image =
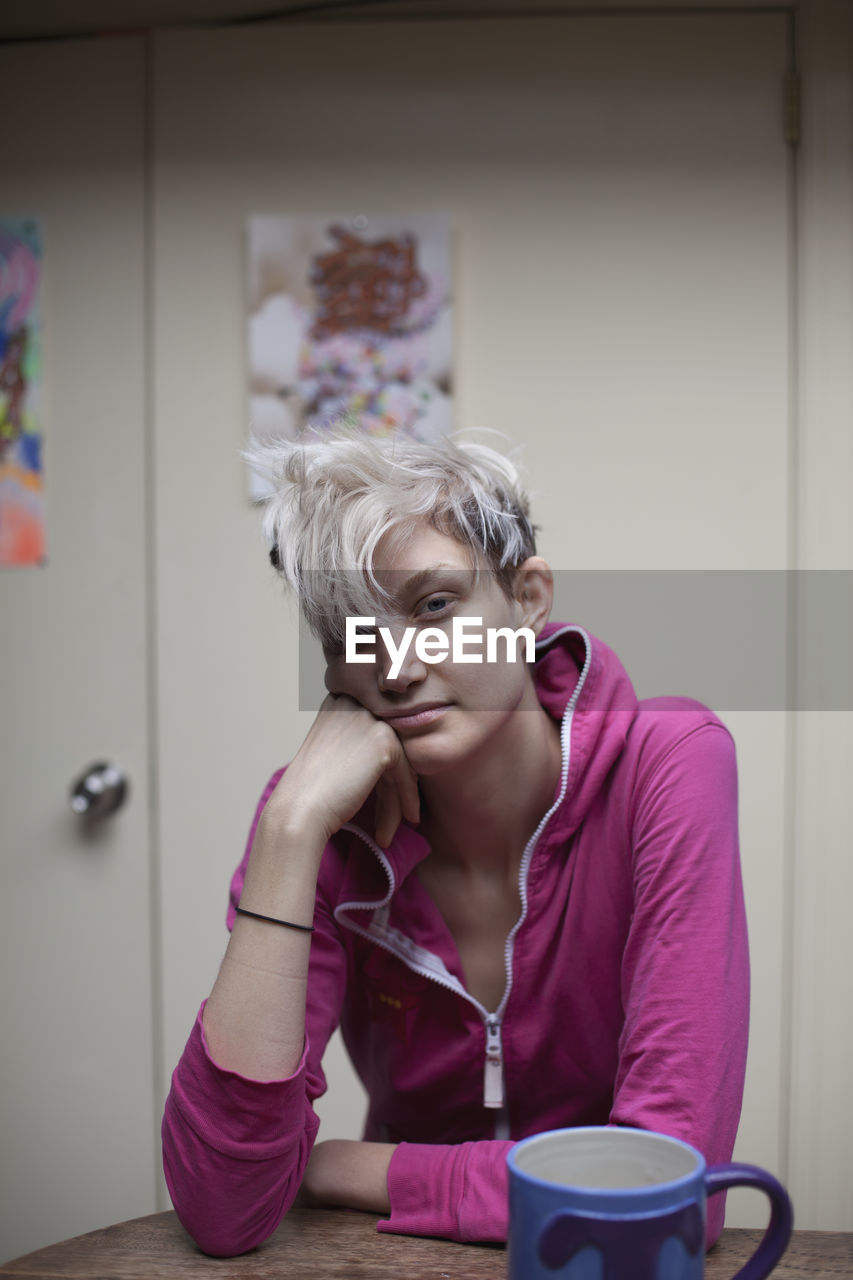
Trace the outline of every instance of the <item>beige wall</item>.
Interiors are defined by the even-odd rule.
[[[545,552],[558,567],[852,568],[853,278],[853,9],[843,0],[815,0],[800,13],[798,38],[804,87],[803,142],[795,160],[781,139],[777,101],[789,30],[782,12],[679,19],[638,15],[624,18],[453,24],[452,35],[405,24],[406,53],[366,88],[352,49],[362,40],[365,59],[398,36],[387,22],[349,34],[335,53],[336,27],[163,35],[150,40],[148,159],[135,161],[145,186],[148,353],[146,403],[151,470],[152,799],[155,975],[160,1107],[176,1059],[224,947],[224,894],[265,776],[295,751],[311,719],[294,702],[295,622],[269,574],[237,454],[243,442],[243,226],[249,212],[381,207],[449,210],[457,229],[459,425],[488,425],[526,440]],[[850,714],[728,714],[740,751],[745,876],[753,947],[754,999],[749,1080],[738,1155],[776,1169],[792,1188],[800,1226],[853,1229],[847,1162],[853,1057],[851,867],[853,731]],[[323,1104],[324,1132],[356,1134],[363,1102],[335,1048],[335,1094]],[[703,23],[687,77],[671,24]],[[417,164],[393,129],[366,135],[364,113],[415,130]],[[759,1219],[764,1209],[733,1197],[730,1222]],[[696,303],[682,325],[671,319],[687,280]],[[691,95],[697,111],[674,116],[672,94]],[[721,371],[737,366],[739,407]],[[602,127],[602,146],[585,151],[589,130]],[[809,659],[805,629],[791,660]],[[685,448],[685,422],[699,444]]]
[[[849,106],[850,83],[824,63],[849,21],[842,6],[827,4],[805,26],[806,140],[798,161],[784,148],[779,103],[789,30],[782,13],[672,19],[647,16],[453,25],[452,39],[436,24],[338,28],[289,28],[282,32],[166,34],[155,42],[153,95],[155,354],[161,703],[161,825],[165,1062],[173,1063],[221,951],[224,890],[263,777],[295,750],[308,724],[289,683],[297,652],[294,622],[267,570],[235,457],[245,422],[242,352],[243,226],[249,212],[420,208],[450,210],[456,227],[459,424],[493,426],[525,441],[546,553],[559,568],[785,568],[802,563],[810,521],[838,508],[840,524],[807,562],[847,564],[852,550],[823,413],[809,397],[807,314],[796,320],[800,289],[815,301],[833,290],[841,329],[827,357],[839,395],[836,422],[850,421],[843,344],[850,308],[836,270],[852,253],[837,212],[839,174],[849,184],[849,160],[822,150]],[[808,927],[842,868],[851,826],[842,789],[818,767],[820,753],[849,761],[836,716],[779,713],[728,714],[739,745],[745,878],[752,940],[754,992],[748,1084],[737,1155],[773,1168],[793,1184],[802,1225],[850,1225],[843,1191],[815,1197],[813,1169],[832,1187],[843,1155],[829,1117],[845,1100],[824,1062],[851,1059],[838,1017],[846,993],[817,1002],[823,1035],[837,1051],[806,1049],[805,1020],[815,1017],[814,993],[841,980]],[[321,1108],[326,1133],[358,1134],[362,1099],[336,1049],[332,1093]],[[747,1195],[730,1197],[730,1223],[762,1221],[764,1209]],[[834,227],[832,270],[809,262],[827,221]],[[825,453],[825,467],[803,479],[804,441]],[[180,544],[198,567],[189,577],[168,570]],[[814,849],[816,813],[838,839]]]
[[[789,1041],[783,1050],[790,1054],[789,1107],[781,1122],[788,1135],[790,1183],[801,1223],[824,1229],[853,1225],[850,1162],[845,1150],[853,1131],[853,1110],[845,1087],[853,1072],[853,934],[848,923],[853,895],[853,790],[850,781],[853,758],[853,714],[840,712],[796,716],[791,746],[792,791],[788,825],[791,854],[791,891],[785,979],[791,986]],[[853,256],[853,6],[831,0],[805,8],[800,30],[804,78],[803,145],[798,169],[799,285],[796,487],[791,519],[797,565],[804,569],[850,569],[853,562],[853,504],[850,500],[853,454]],[[800,617],[798,665],[806,667],[815,635],[812,618]]]

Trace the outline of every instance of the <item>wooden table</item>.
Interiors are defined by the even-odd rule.
[[[456,1244],[445,1241],[376,1233],[376,1217],[360,1213],[295,1206],[272,1237],[258,1249],[235,1259],[213,1259],[201,1254],[170,1211],[102,1229],[47,1248],[0,1266],[0,1276],[7,1280],[39,1277],[43,1280],[233,1280],[377,1280],[500,1280],[506,1276],[506,1254],[502,1247]],[[773,1275],[774,1280],[824,1280],[853,1277],[853,1233],[795,1232],[791,1245]],[[706,1280],[728,1280],[753,1251],[761,1231],[730,1229],[706,1260]]]

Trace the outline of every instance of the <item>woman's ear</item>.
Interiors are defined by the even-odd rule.
[[[549,618],[553,602],[554,581],[552,569],[541,556],[531,556],[518,566],[513,585],[513,597],[520,611],[522,625],[529,627],[538,635]]]

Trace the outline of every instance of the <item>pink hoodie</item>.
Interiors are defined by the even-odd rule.
[[[734,746],[726,728],[705,706],[683,697],[639,701],[616,654],[578,628],[550,624],[538,645],[535,673],[540,701],[562,725],[563,769],[555,800],[526,847],[520,874],[522,914],[506,942],[507,987],[498,1010],[488,1011],[467,993],[453,937],[413,869],[429,850],[419,832],[405,824],[384,853],[371,838],[369,806],[324,851],[316,901],[303,1059],[291,1078],[259,1083],[216,1066],[204,1041],[200,1014],[174,1075],[163,1122],[164,1168],[177,1214],[204,1251],[233,1255],[259,1244],[275,1229],[296,1195],[319,1125],[311,1103],[326,1090],[320,1059],[337,1024],[370,1097],[364,1138],[397,1143],[388,1176],[391,1214],[377,1229],[469,1241],[505,1241],[507,1226],[506,1154],[514,1140],[555,1127],[613,1123],[658,1130],[691,1142],[712,1163],[730,1159],[740,1112],[748,1031],[748,952],[737,838],[737,791]],[[262,795],[242,862],[231,883],[230,928],[257,822],[281,771]],[[720,1195],[709,1201],[708,1243],[720,1234],[724,1205]]]

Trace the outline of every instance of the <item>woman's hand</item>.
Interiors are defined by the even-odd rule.
[[[390,844],[403,817],[416,824],[421,816],[417,777],[406,756],[400,738],[386,722],[378,719],[348,695],[329,694],[323,701],[313,725],[270,800],[268,807],[272,818],[280,806],[287,811],[289,823],[306,824],[314,830],[319,826],[324,843],[356,814],[375,787],[377,794],[375,823],[377,843],[385,849]]]

